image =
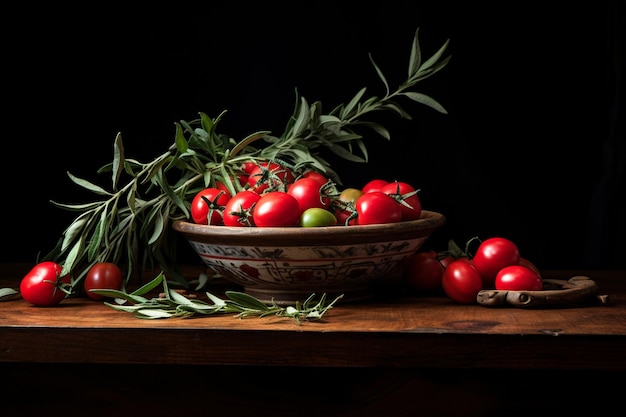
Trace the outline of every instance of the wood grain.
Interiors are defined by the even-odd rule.
[[[586,271],[585,276],[594,277],[600,288],[613,295],[611,303],[607,305],[588,303],[541,309],[489,308],[479,305],[457,305],[444,296],[422,297],[382,288],[375,298],[366,302],[339,304],[327,313],[323,321],[298,324],[289,319],[274,317],[238,319],[230,315],[185,319],[142,320],[88,299],[67,299],[55,308],[36,308],[20,299],[0,303],[0,362],[166,364],[243,365],[261,366],[276,365],[339,367],[394,367],[500,369],[626,369],[626,310],[624,281],[620,272]],[[25,270],[15,265],[6,265],[2,270],[3,283],[8,283]],[[559,277],[569,272],[555,272],[551,276]]]

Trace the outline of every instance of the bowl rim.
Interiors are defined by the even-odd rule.
[[[415,220],[381,224],[348,226],[343,225],[320,227],[240,227],[196,224],[185,220],[176,220],[172,222],[172,228],[186,237],[189,241],[214,244],[226,244],[246,246],[256,246],[260,244],[268,246],[316,245],[347,244],[381,242],[427,237],[446,222],[445,216],[437,212],[423,209],[420,219]]]

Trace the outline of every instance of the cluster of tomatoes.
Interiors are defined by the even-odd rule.
[[[481,290],[488,289],[519,291],[533,291],[542,290],[543,286],[542,277],[539,269],[528,259],[521,257],[519,249],[513,241],[502,237],[491,237],[481,242],[472,257],[467,251],[449,250],[437,253],[433,250],[420,251],[411,256],[404,266],[404,280],[409,288],[424,293],[433,293],[442,291],[455,302],[463,304],[470,304],[477,303],[477,295]]]
[[[195,223],[208,225],[242,227],[313,227],[343,225],[345,226],[389,223],[420,219],[422,208],[417,189],[405,182],[376,179],[369,181],[362,189],[346,188],[340,191],[329,177],[315,170],[309,170],[297,175],[293,170],[276,162],[269,162],[242,164],[242,173],[238,179],[242,189],[232,195],[224,184],[219,182],[198,192],[191,201],[191,217]]]
[[[46,307],[57,305],[68,295],[72,294],[72,286],[69,274],[62,275],[63,267],[58,263],[51,261],[44,261],[35,265],[22,279],[20,283],[20,293],[23,299],[35,306]],[[97,262],[87,272],[83,284],[86,295],[93,300],[103,300],[104,296],[90,291],[93,289],[121,289],[123,285],[123,275],[121,270],[116,264],[108,262]]]

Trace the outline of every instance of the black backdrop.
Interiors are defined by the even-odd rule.
[[[385,93],[367,57],[370,52],[393,87],[404,80],[412,38],[418,27],[424,55],[430,55],[450,38],[451,64],[417,88],[438,100],[449,111],[446,116],[418,104],[404,103],[414,118],[411,122],[382,114],[380,119],[392,132],[390,143],[374,136],[367,138],[371,159],[367,165],[335,164],[346,186],[360,186],[373,177],[403,180],[420,187],[424,208],[444,213],[448,223],[429,240],[427,246],[442,250],[449,238],[462,244],[471,237],[507,236],[517,242],[523,255],[544,268],[624,268],[624,153],[623,92],[624,6],[616,0],[579,2],[560,6],[537,2],[515,2],[496,7],[478,2],[383,2],[368,6],[322,1],[302,1],[287,8],[260,3],[244,7],[238,2],[206,2],[200,6],[163,5],[141,10],[94,3],[85,8],[62,9],[57,4],[19,10],[5,16],[15,30],[3,25],[4,54],[3,217],[6,222],[1,260],[35,262],[38,252],[48,252],[75,215],[53,207],[48,201],[85,202],[92,198],[68,180],[65,172],[106,184],[96,173],[97,168],[111,160],[114,136],[121,131],[128,156],[146,161],[164,152],[173,141],[174,121],[194,119],[200,111],[214,116],[227,109],[219,130],[237,139],[262,128],[280,133],[293,109],[296,90],[310,101],[321,100],[327,110],[350,99],[362,86],[377,96]],[[196,261],[191,251],[180,256]]]

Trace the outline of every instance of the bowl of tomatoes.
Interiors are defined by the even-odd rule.
[[[184,236],[207,267],[227,280],[242,287],[245,292],[263,301],[281,304],[290,304],[307,299],[311,294],[333,296],[343,295],[343,301],[360,301],[373,297],[372,284],[398,273],[404,261],[412,254],[416,252],[434,231],[445,223],[445,216],[434,211],[422,210],[419,219],[389,223],[358,225],[339,225],[316,227],[242,227],[198,224],[191,221],[179,220],[173,222],[172,228]]]

